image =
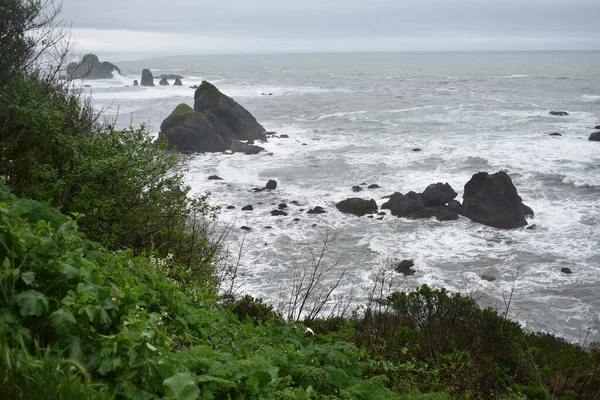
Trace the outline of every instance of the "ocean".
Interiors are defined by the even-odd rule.
[[[344,277],[333,297],[337,301],[349,301],[351,308],[364,303],[376,280],[386,276],[385,290],[405,290],[424,284],[474,296],[483,306],[493,306],[528,329],[553,333],[575,342],[600,340],[600,143],[586,140],[600,120],[600,52],[366,53],[188,56],[156,58],[99,57],[117,64],[123,73],[112,79],[88,81],[84,92],[92,96],[95,107],[120,128],[143,123],[156,135],[162,121],[180,102],[193,106],[193,86],[206,79],[250,111],[266,129],[288,137],[270,139],[264,146],[267,151],[257,155],[209,153],[191,156],[184,173],[194,195],[210,192],[210,203],[221,206],[217,229],[230,229],[226,244],[231,264],[239,264],[234,286],[237,293],[249,293],[277,305],[285,303],[294,286],[294,276],[318,258],[325,239],[329,246],[320,264],[332,270],[321,279],[331,285],[344,270]],[[408,220],[386,215],[380,220],[341,214],[334,205],[349,196],[375,200],[380,207],[391,192],[423,191],[430,183],[447,182],[459,193],[457,199],[461,201],[464,186],[473,174],[482,171],[492,173],[503,170],[509,174],[525,204],[535,210],[534,229],[501,230],[474,223],[463,217],[456,221]],[[146,67],[156,76],[165,73],[183,75],[183,86],[131,87]],[[416,274],[406,277],[392,271],[392,260],[414,259]],[[264,186],[270,178],[279,182],[276,190],[253,193],[250,189]],[[270,216],[280,203],[286,203],[288,216]],[[322,205],[327,213],[308,216],[307,209]],[[568,111],[569,116],[550,116],[552,110]],[[364,190],[355,194],[351,187],[363,184]],[[208,175],[219,175],[223,181],[208,180]],[[561,273],[561,268],[571,268],[572,274]],[[240,210],[250,204],[254,211]],[[373,183],[380,188],[367,189]]]

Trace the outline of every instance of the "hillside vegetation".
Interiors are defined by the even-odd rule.
[[[0,0],[0,21],[3,27],[13,27],[0,37],[0,52],[10,51],[11,57],[1,57],[0,73],[0,398],[5,399],[410,399],[600,399],[600,348],[596,343],[581,345],[569,343],[552,335],[528,332],[493,309],[479,307],[472,298],[424,286],[409,292],[377,298],[354,311],[351,317],[285,318],[267,304],[248,295],[234,299],[219,297],[223,264],[221,257],[222,240],[210,228],[219,211],[210,205],[209,194],[194,199],[180,172],[180,161],[161,140],[156,142],[144,127],[119,130],[101,123],[88,102],[59,75],[60,67],[39,63],[41,52],[55,54],[58,47],[36,42],[31,30],[41,26],[52,28],[52,4],[29,0]],[[53,62],[63,65],[61,56]]]

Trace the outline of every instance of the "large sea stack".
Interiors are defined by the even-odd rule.
[[[525,217],[525,210],[522,200],[513,184],[511,178],[503,171],[490,175],[484,171],[473,175],[469,182],[465,184],[463,197],[462,214],[472,220],[492,227],[508,229],[517,228],[527,225]]]
[[[154,82],[154,78],[153,75],[149,69],[143,69],[141,77],[141,86],[155,86]]]
[[[90,53],[91,54],[84,55],[79,63],[75,62],[70,63],[67,68],[67,74],[70,79],[78,79],[82,78],[89,79],[109,79],[113,78],[113,70],[120,74],[121,72],[117,66],[107,61],[100,62],[97,56]]]
[[[203,81],[194,94],[194,108],[182,103],[161,123],[161,133],[165,135],[169,148],[176,147],[179,152],[219,152],[232,149],[232,144],[240,140],[261,140],[266,141],[266,131],[247,110],[232,99],[222,93],[213,85],[208,82]]]

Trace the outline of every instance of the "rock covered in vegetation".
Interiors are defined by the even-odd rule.
[[[485,172],[480,172],[473,175],[470,181],[465,184],[463,198],[462,214],[474,221],[493,227],[507,229],[517,228],[527,225],[525,218],[525,211],[523,207],[522,200],[517,191],[510,177],[503,170],[491,175]]]
[[[349,198],[336,204],[336,208],[343,213],[347,213],[352,214],[358,216],[362,216],[366,214],[371,214],[377,211],[378,207],[374,199],[367,200],[359,198]]]
[[[120,69],[115,65],[107,61],[100,62],[98,57],[92,53],[84,55],[79,63],[75,62],[70,63],[67,68],[67,74],[70,79],[78,79],[82,78],[87,79],[109,79],[113,78],[113,72],[121,73]]]
[[[588,140],[593,141],[600,141],[600,131],[592,133],[589,137]]]
[[[204,81],[195,92],[193,109],[185,104],[181,104],[161,123],[161,132],[167,139],[169,148],[176,147],[179,152],[219,152],[232,149],[232,143],[237,140],[266,140],[265,130],[248,111],[232,99],[222,93],[214,86],[208,82]]]
[[[153,75],[149,69],[143,69],[141,79],[141,86],[154,86],[154,79]]]

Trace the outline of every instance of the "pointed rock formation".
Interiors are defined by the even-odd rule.
[[[194,94],[194,108],[182,103],[161,123],[161,132],[167,139],[169,148],[176,147],[179,152],[221,152],[227,150],[232,150],[232,145],[235,141],[244,140],[259,140],[266,141],[265,130],[248,111],[232,99],[221,92],[209,82],[203,81]],[[233,146],[239,146],[238,142]]]

